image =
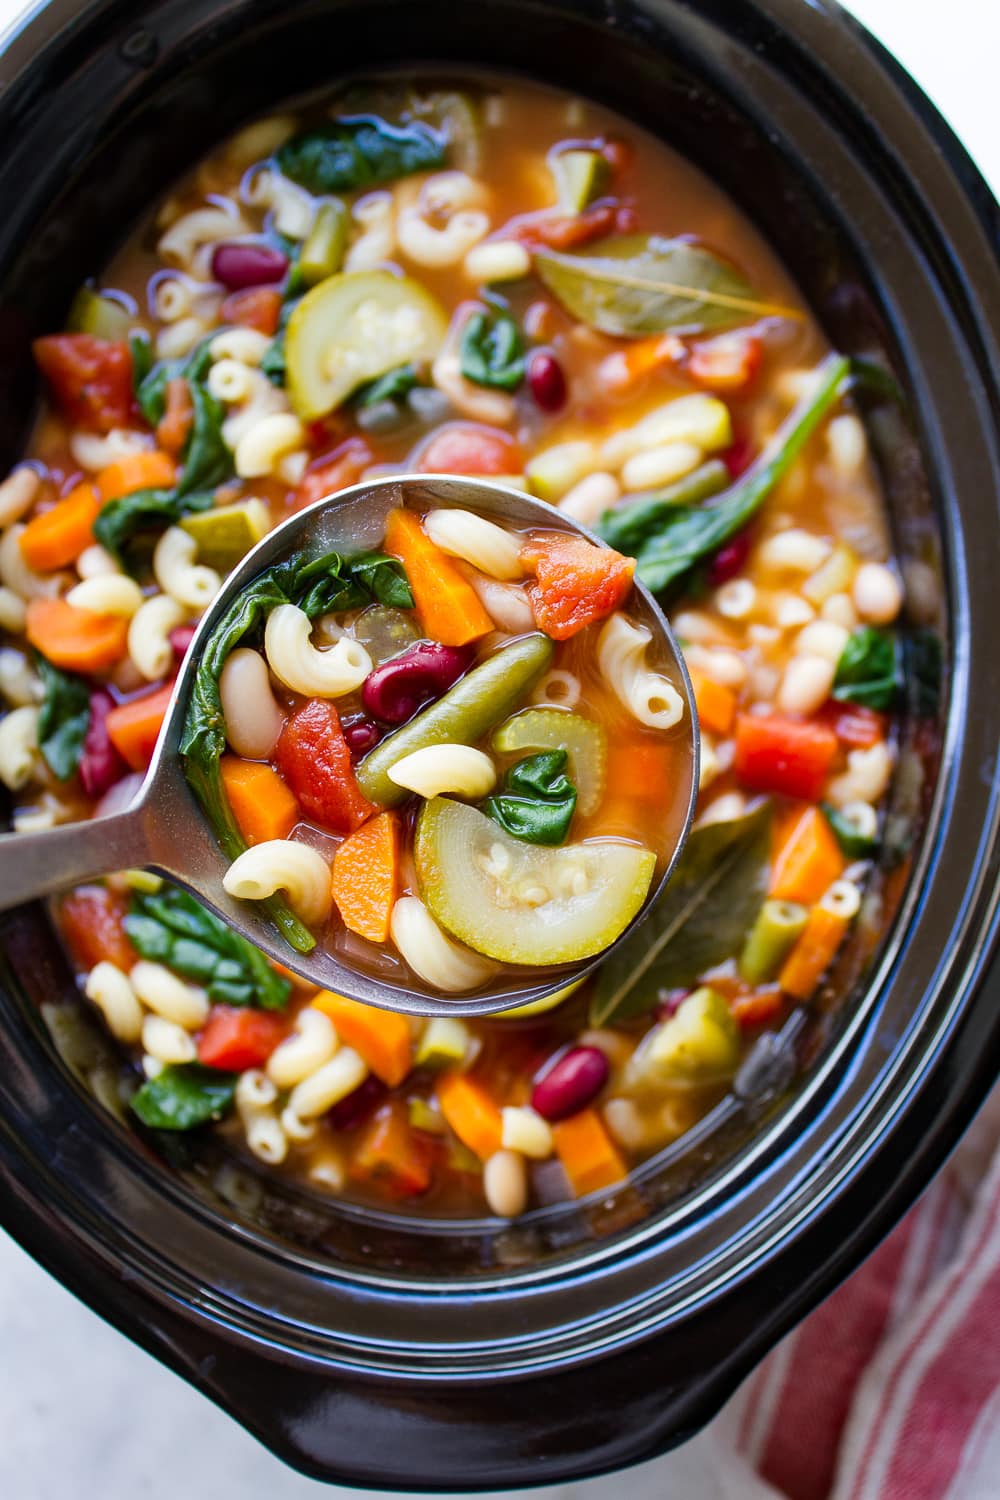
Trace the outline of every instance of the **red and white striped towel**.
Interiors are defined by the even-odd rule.
[[[745,1384],[725,1415],[723,1426],[746,1470],[746,1494],[801,1500],[1000,1500],[1000,1148],[1000,1091],[979,1117],[967,1141],[907,1216],[855,1274],[775,1349]]]

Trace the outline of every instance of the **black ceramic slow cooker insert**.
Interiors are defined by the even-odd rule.
[[[926,659],[908,654],[909,704],[894,799],[895,867],[881,883],[887,920],[876,952],[844,955],[850,1000],[833,1012],[803,1012],[753,1056],[728,1101],[612,1198],[534,1211],[519,1222],[423,1220],[322,1200],[226,1157],[219,1142],[144,1138],[106,1108],[113,1065],[79,1014],[72,978],[39,908],[0,917],[0,1223],[74,1292],[210,1396],[289,1462],[318,1477],[364,1486],[463,1490],[555,1482],[646,1459],[697,1430],[781,1334],[855,1265],[927,1182],[997,1076],[1000,1006],[987,974],[995,937],[1000,661],[997,656],[1000,282],[997,205],[945,124],[881,50],[833,4],[813,0],[487,0],[464,6],[433,0],[52,0],[14,35],[0,64],[0,472],[20,454],[37,398],[28,349],[33,336],[61,327],[74,287],[100,269],[156,193],[240,123],[348,72],[431,65],[512,70],[598,98],[656,132],[719,181],[769,238],[801,283],[832,342],[881,374],[869,382],[864,407],[911,593],[911,621],[944,661],[943,691],[927,698]]]

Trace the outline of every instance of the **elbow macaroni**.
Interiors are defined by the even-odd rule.
[[[162,1065],[181,1064],[196,1061],[197,1051],[194,1040],[187,1031],[176,1023],[156,1014],[147,1014],[143,1019],[141,1031],[141,1041],[144,1052]]]
[[[515,581],[523,576],[520,554],[520,541],[511,533],[471,511],[456,508],[430,510],[424,518],[424,528],[431,540],[444,552],[464,560],[491,578],[506,581]]]
[[[623,705],[639,722],[654,729],[665,730],[679,723],[683,715],[683,699],[664,675],[655,672],[646,666],[646,652],[652,633],[620,612],[612,615],[602,628],[597,644],[597,658],[600,671]]]
[[[74,460],[88,472],[95,473],[115,462],[150,449],[154,446],[154,440],[150,434],[127,429],[113,429],[105,434],[81,431],[74,432],[70,438],[70,447]]]
[[[377,191],[366,195],[357,201],[352,208],[352,220],[361,230],[348,249],[343,268],[350,272],[374,269],[391,258],[396,244],[393,195],[389,192]]]
[[[282,462],[295,452],[302,450],[306,441],[305,429],[299,419],[290,412],[275,412],[262,417],[241,433],[234,449],[234,462],[237,475],[241,478],[253,478],[267,476],[278,472]]]
[[[250,1069],[241,1073],[237,1080],[235,1092],[235,1106],[243,1128],[248,1147],[253,1154],[270,1165],[280,1164],[287,1154],[288,1141],[275,1109],[277,1095],[275,1087],[259,1069]]]
[[[38,731],[39,709],[33,706],[23,706],[12,710],[0,720],[0,780],[10,791],[17,791],[24,787],[35,772],[38,755]]]
[[[291,239],[305,240],[312,226],[316,209],[315,201],[308,192],[280,173],[265,166],[245,180],[241,195],[247,205],[270,209],[274,225],[279,233]]]
[[[163,964],[140,958],[130,971],[129,979],[136,996],[149,1010],[188,1031],[198,1030],[208,1018],[209,1002],[205,991],[182,980]]]
[[[424,905],[417,897],[405,896],[396,900],[391,917],[391,937],[404,959],[415,972],[431,986],[444,992],[459,993],[475,989],[487,981],[496,971],[496,964],[452,941],[436,923]]]
[[[231,864],[223,879],[224,888],[231,896],[248,900],[262,900],[283,889],[291,906],[308,926],[319,926],[329,915],[332,903],[330,869],[317,850],[304,843],[290,840],[268,840],[247,849]]]
[[[130,618],[135,615],[144,602],[144,596],[141,588],[133,579],[119,573],[104,573],[84,579],[70,590],[66,597],[71,605],[94,613],[118,615]]]
[[[29,465],[23,464],[13,469],[0,486],[0,527],[6,528],[21,520],[35,501],[41,484],[40,474]]]
[[[153,569],[156,580],[163,593],[188,609],[204,610],[221,588],[221,576],[212,568],[196,562],[198,548],[195,539],[178,526],[171,526],[164,531],[157,542],[153,556]]]
[[[100,961],[89,973],[85,983],[85,995],[96,1005],[113,1035],[124,1044],[135,1044],[140,1040],[143,1028],[143,1009],[127,974],[110,961]]]
[[[45,693],[41,679],[29,662],[27,656],[15,647],[0,647],[0,696],[10,705],[17,708],[42,703]]]
[[[19,522],[9,527],[0,537],[0,583],[25,600],[43,597],[55,597],[61,590],[67,579],[66,573],[40,574],[31,569],[25,561],[21,550],[20,539],[25,529],[24,524]]]
[[[270,346],[272,341],[268,336],[258,330],[244,327],[232,327],[220,333],[211,341],[210,352],[213,361],[232,360],[241,364],[253,366],[259,365]],[[211,390],[211,374],[208,381]]]
[[[166,675],[174,659],[174,650],[169,638],[170,632],[186,622],[187,610],[175,599],[162,593],[145,600],[130,620],[127,639],[129,657],[143,677],[149,681],[154,681]]]
[[[218,206],[196,209],[179,217],[161,237],[157,246],[158,255],[167,264],[185,271],[199,281],[209,280],[211,263],[201,253],[205,247],[212,247],[219,242],[229,240],[248,233],[248,227],[234,204],[230,211]]]
[[[311,644],[312,623],[304,612],[295,605],[279,605],[268,617],[265,629],[265,653],[270,669],[285,686],[308,697],[316,696],[334,698],[357,689],[372,670],[371,658],[361,643],[343,636],[328,650],[319,650]]]
[[[278,1088],[287,1089],[294,1087],[329,1062],[338,1049],[339,1043],[336,1031],[330,1018],[322,1011],[312,1006],[306,1006],[298,1014],[292,1034],[279,1044],[267,1062],[266,1069],[267,1075]]]
[[[443,743],[424,747],[404,756],[388,769],[388,776],[394,783],[427,799],[444,794],[450,794],[474,800],[488,795],[496,783],[496,770],[490,757],[482,751],[463,744]]]
[[[358,1053],[348,1046],[339,1049],[333,1058],[295,1086],[289,1098],[288,1107],[297,1119],[308,1122],[327,1112],[332,1106],[354,1091],[368,1076],[368,1067]]]

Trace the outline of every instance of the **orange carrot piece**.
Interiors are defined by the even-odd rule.
[[[742,1028],[750,1028],[773,1021],[782,1011],[784,1000],[780,986],[775,983],[746,995],[739,996],[730,1002],[730,1010],[734,1018]]]
[[[150,763],[173,688],[172,683],[116,706],[108,713],[106,723],[108,734],[112,744],[132,771],[144,771]]]
[[[437,1082],[436,1096],[444,1118],[459,1140],[484,1161],[500,1149],[502,1144],[502,1118],[500,1110],[484,1086],[477,1080],[463,1073],[445,1073]]]
[[[104,503],[143,489],[172,488],[176,479],[176,466],[169,454],[158,448],[131,454],[108,465],[98,473],[96,481],[100,498]]]
[[[849,925],[847,919],[820,904],[811,909],[805,928],[791,951],[780,972],[778,980],[781,990],[796,1000],[805,1001],[812,995],[823,975],[829,967],[843,940]]]
[[[606,779],[608,791],[627,789],[628,800],[638,800],[661,807],[672,792],[671,772],[673,765],[673,755],[669,746],[645,740],[635,740],[613,736],[609,742]]]
[[[718,683],[697,668],[690,668],[689,673],[694,691],[695,701],[701,727],[711,733],[728,736],[732,728],[737,707],[737,696],[730,688]]]
[[[404,566],[422,626],[429,636],[445,645],[462,646],[494,630],[494,623],[454,561],[439,549],[425,533],[418,516],[408,510],[396,509],[389,516],[384,539],[385,550],[400,559]]]
[[[25,561],[32,570],[42,572],[55,570],[71,563],[94,541],[93,524],[100,512],[100,503],[92,485],[86,481],[78,485],[68,494],[49,509],[33,517],[20,535],[20,548]]]
[[[412,1064],[412,1037],[407,1017],[398,1013],[383,1011],[328,991],[321,991],[310,1003],[329,1016],[342,1042],[357,1051],[374,1074],[390,1087],[397,1087],[410,1071]]]
[[[194,410],[188,382],[181,377],[174,377],[166,382],[164,401],[164,414],[156,428],[156,442],[172,459],[178,459],[183,451],[193,424]]]
[[[589,1107],[552,1126],[556,1152],[576,1197],[613,1186],[627,1177],[627,1167],[611,1139],[598,1113]]]
[[[84,674],[101,671],[112,666],[127,653],[128,620],[120,616],[99,614],[70,605],[65,599],[35,598],[27,606],[26,634],[31,644],[55,666]]]
[[[397,816],[391,812],[383,812],[370,819],[344,840],[334,855],[332,883],[333,897],[345,927],[375,943],[383,943],[388,939],[390,917],[398,889],[399,838]]]
[[[431,1182],[432,1162],[427,1143],[419,1138],[409,1124],[405,1106],[401,1100],[390,1100],[379,1109],[365,1130],[355,1149],[349,1164],[349,1174],[353,1180],[376,1184],[392,1196],[403,1197],[416,1196],[426,1191]]]
[[[816,806],[806,806],[788,829],[772,865],[769,894],[776,899],[810,905],[818,901],[831,884],[840,877],[847,865],[828,822]]]
[[[248,844],[252,845],[270,840],[286,838],[300,817],[297,799],[279,775],[269,765],[226,754],[220,760],[220,770],[224,788],[238,826]]]

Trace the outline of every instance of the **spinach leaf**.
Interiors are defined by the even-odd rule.
[[[233,1006],[254,1006],[268,1010],[284,1010],[292,987],[276,973],[262,953],[184,891],[170,886],[155,894],[134,893],[130,913],[123,919],[126,933],[142,957],[168,965],[178,973],[204,986],[213,1002]]]
[[[490,314],[478,311],[467,320],[460,341],[461,374],[468,380],[481,386],[512,391],[522,382],[525,372],[524,348],[517,325],[507,313],[498,310]]]
[[[59,781],[67,781],[78,769],[90,718],[90,694],[86,683],[79,677],[65,672],[55,666],[39,653],[34,652],[34,661],[45,691],[38,722],[39,747],[48,767]]]
[[[286,176],[316,194],[347,192],[385,182],[443,165],[446,154],[446,143],[440,134],[422,121],[393,126],[373,114],[342,118],[298,134],[281,147],[277,154],[278,167]]]
[[[866,625],[853,631],[842,652],[837,665],[832,694],[838,701],[849,701],[882,711],[892,708],[896,700],[899,684],[897,668],[897,649],[894,634]]]
[[[414,602],[403,566],[398,560],[379,553],[364,553],[349,559],[333,552],[300,567],[295,580],[296,602],[312,620],[325,613],[357,608],[375,601],[396,608],[413,608]]]
[[[410,363],[399,366],[374,380],[363,385],[356,390],[351,398],[351,404],[358,409],[364,409],[386,401],[400,402],[413,389],[420,383],[416,366]]]
[[[148,335],[143,332],[133,332],[129,334],[128,342],[132,360],[132,373],[133,389],[137,398],[143,383],[151,370],[153,362],[152,344]]]
[[[189,355],[182,358],[161,361],[152,366],[138,384],[136,395],[138,403],[149,425],[155,428],[162,419],[165,411],[166,387],[171,378],[184,378],[190,382],[203,382],[211,364],[210,344],[216,335],[214,331],[201,340]]]
[[[713,459],[701,465],[690,474],[656,491],[625,501],[602,514],[599,524],[601,534],[611,547],[628,555],[667,520],[678,505],[693,505],[722,491],[729,482],[729,473],[723,460]]]
[[[846,812],[824,802],[822,811],[833,832],[842,852],[850,859],[867,858],[877,847],[877,839],[861,832],[855,822]]]
[[[403,564],[397,559],[378,552],[372,552],[359,555],[349,561],[352,575],[375,601],[391,608],[410,609],[414,608],[414,599]]]
[[[188,386],[193,406],[193,423],[186,443],[183,468],[177,483],[176,492],[178,496],[184,496],[196,490],[213,489],[233,474],[233,457],[223,439],[222,426],[225,414],[221,403],[198,381],[189,378]]]
[[[110,501],[103,506],[93,526],[95,537],[124,567],[135,563],[134,550],[141,541],[159,533],[186,515],[211,509],[214,503],[214,495],[210,492],[190,492],[182,495],[176,490],[140,490]]]
[[[634,526],[633,554],[638,562],[637,575],[654,594],[663,594],[679,585],[699,563],[708,558],[751,520],[770,493],[793,465],[806,443],[840,395],[850,362],[832,354],[819,366],[813,387],[795,408],[764,453],[737,483],[724,491],[716,502],[703,507],[675,503],[666,509],[653,505],[646,513],[645,524],[649,528],[643,536]],[[603,520],[598,531],[608,540]]]
[[[206,1123],[220,1120],[233,1106],[237,1075],[191,1063],[180,1065],[168,1065],[154,1078],[147,1080],[131,1098],[131,1108],[143,1123],[152,1128],[177,1131],[189,1130]]]
[[[709,969],[740,949],[766,894],[769,869],[771,809],[767,802],[734,821],[708,824],[693,830],[665,891],[642,926],[602,965],[591,1007],[590,1022],[596,1027],[642,1014],[656,1006],[662,990],[690,986]]]
[[[540,279],[575,318],[604,333],[627,337],[669,332],[694,334],[748,322],[769,314],[799,318],[799,313],[762,302],[739,271],[712,251],[683,239],[667,239],[656,235],[636,234],[606,238],[577,254],[541,249],[534,252],[534,268]]]
[[[500,792],[490,797],[483,805],[483,811],[513,837],[538,845],[560,845],[566,837],[577,802],[577,790],[565,773],[568,756],[566,749],[556,749],[525,757],[507,770]]]

